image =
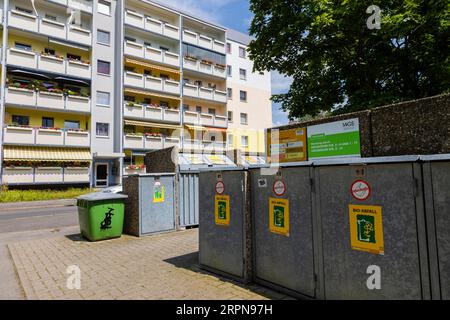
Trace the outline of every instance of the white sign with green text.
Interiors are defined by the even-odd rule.
[[[345,120],[311,126],[307,126],[308,159],[316,159],[342,157],[361,157],[360,148],[359,119],[357,118]]]

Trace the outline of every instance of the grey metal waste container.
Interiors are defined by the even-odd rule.
[[[423,165],[425,204],[427,220],[431,283],[432,293],[432,298],[450,300],[450,220],[450,154],[444,155],[421,156]]]
[[[278,289],[297,296],[315,297],[315,280],[313,238],[312,201],[311,186],[312,168],[308,162],[291,167],[280,167],[276,174],[269,174],[260,168],[250,169],[253,219],[253,246],[254,264],[253,275],[256,282]]]
[[[124,224],[124,233],[140,236],[159,232],[175,230],[175,212],[174,183],[175,173],[156,173],[154,174],[147,174],[131,175],[124,179],[123,185],[124,187],[124,193],[128,195],[126,206]]]
[[[322,298],[331,299],[430,299],[429,277],[422,189],[422,178],[420,164],[416,162],[419,157],[398,157],[373,158],[350,160],[315,161],[315,206],[319,223],[321,227],[319,253],[319,263],[323,270],[321,285]]]
[[[197,171],[193,171],[189,172],[181,172],[178,174],[179,196],[180,227],[184,227],[195,226],[199,224],[199,180]]]
[[[245,282],[249,281],[251,277],[251,259],[250,218],[248,186],[248,172],[240,169],[224,170],[219,171],[199,172],[199,263],[202,268]]]

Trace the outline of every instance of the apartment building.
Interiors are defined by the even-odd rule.
[[[0,122],[3,126],[0,135],[0,158],[1,182],[5,184],[90,184],[94,186],[106,186],[120,183],[123,175],[141,171],[145,152],[177,145],[181,152],[208,153],[223,153],[229,148],[237,147],[249,152],[264,152],[263,134],[250,129],[263,129],[271,126],[270,89],[270,74],[253,74],[249,58],[242,54],[249,42],[247,36],[197,18],[156,2],[136,0],[0,0],[1,44]],[[240,72],[245,69],[245,80]]]

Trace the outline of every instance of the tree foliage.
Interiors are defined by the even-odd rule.
[[[282,109],[289,112],[289,117],[293,119],[306,115],[315,115],[322,111],[331,111],[335,113],[345,113],[396,102],[429,96],[448,91],[450,87],[450,67],[449,50],[450,28],[450,2],[446,0],[340,0],[250,0],[250,9],[254,14],[249,33],[255,37],[249,46],[250,58],[254,60],[254,71],[275,70],[294,79],[288,93],[272,96],[273,101],[282,103]],[[371,5],[377,5],[381,10],[381,29],[369,29],[366,24],[370,15],[365,10]]]

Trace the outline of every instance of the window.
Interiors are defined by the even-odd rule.
[[[134,96],[124,95],[124,101],[131,102],[135,102],[135,98]]]
[[[96,123],[96,135],[100,137],[108,137],[109,135],[109,124],[107,123]]]
[[[105,31],[101,30],[97,30],[97,43],[101,44],[110,45],[110,32]]]
[[[169,52],[170,50],[170,49],[166,47],[160,46],[160,50],[162,51]]]
[[[228,111],[227,114],[228,118],[228,122],[233,122],[233,112],[232,111]]]
[[[233,144],[233,134],[229,134],[227,137],[227,142],[229,146],[232,146]]]
[[[98,60],[97,63],[97,72],[101,74],[109,75],[110,73],[110,63],[106,61]]]
[[[185,104],[183,104],[182,109],[183,107],[183,111],[189,111],[189,105]]]
[[[170,76],[169,78],[169,75],[165,74],[160,74],[160,78],[164,80],[169,80]]]
[[[232,99],[233,92],[232,88],[227,88],[227,95],[228,99],[232,100],[230,99]]]
[[[248,124],[248,118],[246,113],[241,113],[240,116],[240,120],[241,124],[246,125]]]
[[[33,13],[33,11],[29,9],[17,6],[16,5],[15,10],[25,13],[32,15]]]
[[[45,19],[51,20],[53,21],[57,21],[57,20],[56,16],[51,15],[46,13],[45,15]]]
[[[239,47],[239,57],[242,58],[246,58],[246,49],[243,47]]]
[[[54,118],[46,117],[42,117],[42,127],[45,128],[53,128],[54,126]]]
[[[159,103],[161,108],[168,108],[169,107],[169,103],[165,101],[160,101],[160,103]]]
[[[97,91],[96,100],[96,104],[102,106],[110,106],[110,93],[106,92]]]
[[[242,80],[246,80],[246,74],[247,76],[246,71],[245,69],[244,69],[239,69],[240,79]]]
[[[12,121],[13,125],[29,126],[29,116],[13,115],[12,117]]]
[[[152,47],[152,44],[149,42],[144,41],[144,46],[147,47]]]
[[[110,15],[110,3],[105,1],[98,1],[97,10],[98,13],[101,13],[106,15]]]
[[[202,111],[202,107],[200,106],[196,106],[196,111],[197,113],[201,113]]]
[[[226,43],[226,53],[227,53],[231,54],[232,52],[232,47],[231,43]]]
[[[64,129],[69,130],[79,130],[80,128],[80,122],[78,121],[69,120],[65,120],[64,125]]]
[[[241,136],[241,146],[245,148],[248,147],[248,143],[249,141],[248,136]]]
[[[208,108],[208,114],[212,115],[216,115],[216,110],[213,108]]]
[[[142,104],[147,105],[151,105],[152,103],[152,102],[151,98],[144,98]]]
[[[67,54],[67,58],[70,60],[74,60],[81,61],[81,56],[68,53]]]
[[[125,41],[136,42],[136,38],[133,38],[129,36],[125,36],[124,39],[125,37]]]
[[[32,47],[31,45],[15,42],[15,48],[28,51],[32,51]]]
[[[231,77],[232,75],[232,66],[228,65],[227,66],[227,73],[228,77]]]
[[[55,55],[55,51],[54,49],[46,48],[44,50],[45,53],[53,56]]]
[[[240,101],[245,102],[247,101],[247,93],[246,91],[242,91],[241,89],[240,94]]]

